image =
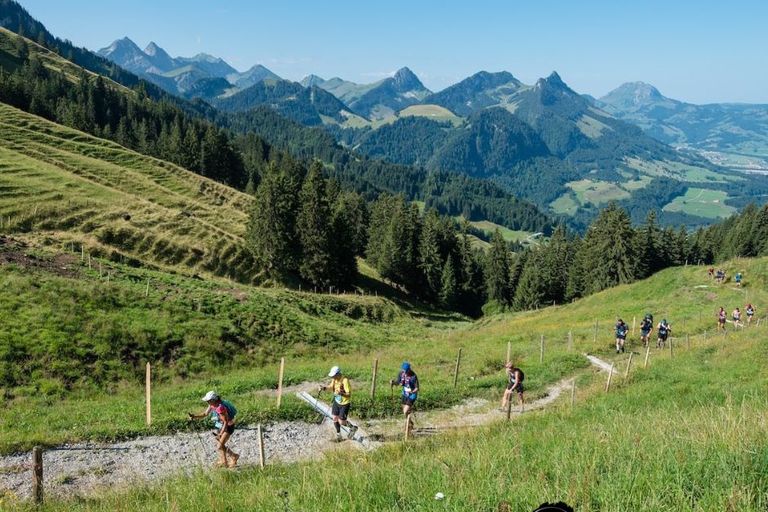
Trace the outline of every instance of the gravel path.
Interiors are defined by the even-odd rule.
[[[112,444],[78,443],[44,451],[44,478],[46,495],[61,497],[90,496],[104,490],[131,486],[170,476],[210,469],[217,458],[213,436],[210,431],[196,433],[179,433],[175,435],[153,436]],[[333,430],[328,419],[320,425],[301,422],[279,422],[264,427],[265,447],[267,463],[320,459],[325,451],[342,447],[331,441]],[[479,425],[499,420],[505,414],[485,399],[470,399],[448,410],[432,412],[417,416],[417,425],[436,425],[427,429],[438,430]],[[31,497],[31,453],[0,457],[0,496],[5,494],[23,500]],[[258,465],[258,437],[255,425],[238,428],[230,443],[233,450],[241,455],[240,465]],[[545,397],[525,405],[525,410],[540,409],[550,404],[571,386],[572,379],[563,379],[548,389]],[[391,428],[399,432],[400,420],[380,420],[363,423],[377,430],[382,429],[385,439]],[[587,356],[591,363],[605,371],[610,370],[610,364],[593,356]],[[284,392],[314,388],[318,383],[303,383],[285,388]],[[363,449],[362,443],[344,442],[344,448]],[[515,407],[512,414],[519,415],[519,409]]]
[[[108,445],[87,443],[68,445],[44,452],[44,478],[46,495],[67,497],[91,495],[106,488],[122,487],[170,476],[180,472],[189,474],[197,470],[211,468],[217,458],[213,436],[209,431],[197,433],[181,433],[174,435],[154,436]],[[266,462],[290,462],[321,457],[323,451],[336,445],[330,442],[332,427],[325,422],[321,425],[298,422],[281,422],[264,427]],[[31,454],[0,457],[0,496],[7,492],[21,500],[31,497]],[[258,439],[255,425],[237,429],[230,443],[233,450],[241,455],[240,465],[258,465]]]

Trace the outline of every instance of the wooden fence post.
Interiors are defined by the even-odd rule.
[[[460,364],[462,352],[462,348],[459,348],[455,366],[453,385],[454,389],[457,386]]]
[[[690,338],[688,333],[686,333],[686,341],[687,349],[690,349]]]
[[[643,369],[647,368],[647,366],[649,358],[650,350],[650,344],[651,346],[650,340],[649,340],[646,346],[646,351]]]
[[[145,293],[145,297],[148,297],[149,292],[150,282],[149,278],[148,277],[146,284]]]
[[[631,335],[634,336],[635,334],[636,320],[636,316],[633,316],[632,329]]]
[[[511,361],[511,341],[508,341],[507,345],[506,362],[508,365]]]
[[[378,365],[379,361],[377,357],[374,361],[373,366],[372,376],[371,389],[371,399],[374,399],[375,397],[377,378]]]
[[[596,342],[597,338],[598,323],[596,319],[595,321],[593,339],[593,343]]]
[[[669,340],[669,347],[670,357],[672,358],[674,357],[673,350],[673,338],[670,337]]]
[[[540,337],[540,363],[543,363],[544,353],[544,337],[542,334]]]
[[[148,427],[151,426],[152,419],[151,412],[151,365],[148,361],[146,364],[145,387],[146,399],[145,397],[146,405],[146,423]]]
[[[571,395],[571,408],[573,408],[575,403],[575,398],[576,386],[575,377],[572,382]]]
[[[263,433],[262,426],[260,422],[257,426],[258,445],[259,451],[259,465],[262,470],[265,466],[265,454]]]
[[[34,503],[38,505],[43,503],[43,467],[42,448],[38,446],[33,447],[32,456],[33,460],[32,462],[33,472],[32,491]]]
[[[612,378],[612,376],[614,369],[614,363],[612,363],[611,366],[608,377],[605,390],[607,392],[609,391]]]
[[[572,331],[569,331],[568,334],[568,350],[571,351],[573,350],[573,340]]]
[[[625,372],[624,378],[626,379],[627,378],[630,371],[632,361],[633,353],[634,352],[630,352],[630,353],[627,365]]]
[[[285,362],[285,357],[282,357],[280,363],[278,379],[277,397],[277,401],[276,405],[279,409],[281,405],[282,392]]]
[[[511,417],[512,403],[513,399],[511,394],[510,396],[507,405],[507,409],[506,413],[507,421],[511,421]]]

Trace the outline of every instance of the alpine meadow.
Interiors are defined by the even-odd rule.
[[[554,9],[487,1],[474,5],[404,4],[318,7],[303,1],[288,4],[213,6],[172,1],[129,5],[0,0],[0,397],[0,510],[17,511],[692,511],[764,511],[768,506],[768,373],[764,342],[768,333],[768,105],[764,57],[751,50],[768,44],[755,22],[767,8],[750,0],[700,7],[700,27],[741,26],[714,46],[678,6],[566,4]],[[598,19],[605,37],[590,35]]]

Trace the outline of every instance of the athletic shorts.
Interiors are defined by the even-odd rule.
[[[663,341],[666,341],[668,337],[668,334],[659,334],[657,338]]]
[[[413,406],[417,398],[412,398],[406,395],[402,395],[401,401],[402,405],[404,405]]]
[[[726,323],[726,319],[718,319],[718,323],[724,325]]]
[[[518,394],[523,394],[525,390],[524,387],[523,383],[521,382],[517,387],[515,390]]]
[[[227,425],[225,428],[224,432],[231,435],[234,433],[235,429],[235,425],[234,424],[232,425]],[[218,435],[220,431],[221,430],[217,428],[214,432],[215,435]]]
[[[644,337],[648,337],[651,331],[649,330],[647,331],[641,331],[641,336]]]
[[[343,405],[339,404],[335,401],[333,401],[332,408],[332,415],[337,416],[342,420],[346,420],[347,418],[350,407],[350,403]]]

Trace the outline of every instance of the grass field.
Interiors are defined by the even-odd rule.
[[[607,203],[611,201],[624,199],[630,197],[629,193],[621,188],[617,184],[601,181],[594,181],[586,179],[576,181],[565,184],[575,193],[577,200],[582,204],[589,203],[596,205]]]
[[[669,177],[689,182],[698,183],[724,183],[741,179],[737,177],[723,175],[707,169],[678,162],[662,161],[653,161],[643,160],[628,156],[625,160],[627,166],[647,175],[657,177]]]
[[[554,201],[550,203],[550,207],[554,213],[559,214],[571,215],[575,214],[579,207],[579,202],[574,197],[573,192],[566,192]]]
[[[119,145],[63,127],[0,103],[0,230],[10,233],[23,234],[60,246],[83,247],[86,252],[121,261],[138,261],[163,269],[190,274],[225,276],[245,282],[257,281],[252,258],[243,239],[250,203],[249,196],[168,163],[127,150]]]
[[[695,188],[689,188],[683,196],[676,197],[674,200],[663,207],[663,211],[678,212],[682,212],[688,214],[711,219],[724,218],[736,213],[736,209],[724,203],[728,197],[727,193],[723,191]]]
[[[575,409],[568,408],[566,399],[550,410],[527,414],[510,425],[504,423],[403,444],[398,442],[370,454],[340,450],[317,462],[173,479],[148,488],[106,495],[98,499],[48,504],[46,510],[208,510],[219,507],[223,498],[231,510],[399,510],[404,506],[416,510],[495,510],[505,500],[513,510],[531,510],[544,501],[565,500],[580,510],[763,510],[768,503],[764,482],[768,478],[767,399],[762,391],[768,383],[768,368],[755,362],[763,358],[762,327],[717,337],[713,335],[714,311],[721,304],[729,309],[748,300],[757,305],[759,314],[768,300],[765,283],[768,259],[735,261],[723,265],[730,274],[738,270],[745,274],[745,288],[737,289],[729,282],[717,287],[702,267],[670,268],[644,281],[608,290],[572,304],[537,311],[486,318],[474,324],[432,324],[374,350],[360,348],[332,359],[347,367],[354,383],[367,380],[372,356],[377,355],[388,372],[407,354],[420,372],[426,408],[448,405],[468,396],[497,397],[503,380],[500,370],[507,340],[513,341],[513,359],[523,367],[534,398],[545,384],[568,375],[581,374]],[[43,417],[25,416],[21,433],[7,421],[2,424],[3,435],[33,440],[26,430],[37,424],[40,434],[56,429],[72,437],[101,438],[141,431],[140,387],[127,385],[112,396],[55,401]],[[240,403],[248,420],[277,417],[274,407],[255,398],[253,390],[274,384],[275,366],[244,369],[230,376],[162,385],[158,390],[159,428],[184,428],[178,416],[209,384],[218,386]],[[641,369],[641,352],[628,379],[622,378],[627,356],[611,353],[612,325],[617,314],[629,321],[647,311],[671,319],[677,344],[673,358],[668,351],[652,351],[650,369]],[[605,394],[603,376],[586,371],[582,353],[589,351],[618,364],[611,394]],[[290,382],[318,377],[329,363],[316,358],[288,360]],[[82,423],[87,411],[104,409],[115,414],[111,421],[91,426]],[[462,374],[457,392],[451,386],[454,350],[463,347]],[[364,415],[384,414],[388,404],[359,399],[358,410]],[[302,417],[301,407],[289,400],[283,416]],[[30,408],[30,404],[10,403],[7,417],[19,418],[18,407]],[[539,335],[546,336],[544,362],[539,363]],[[569,330],[574,338],[572,351],[565,340]],[[448,497],[440,503],[432,498],[437,491]],[[688,333],[691,349],[683,341]]]

